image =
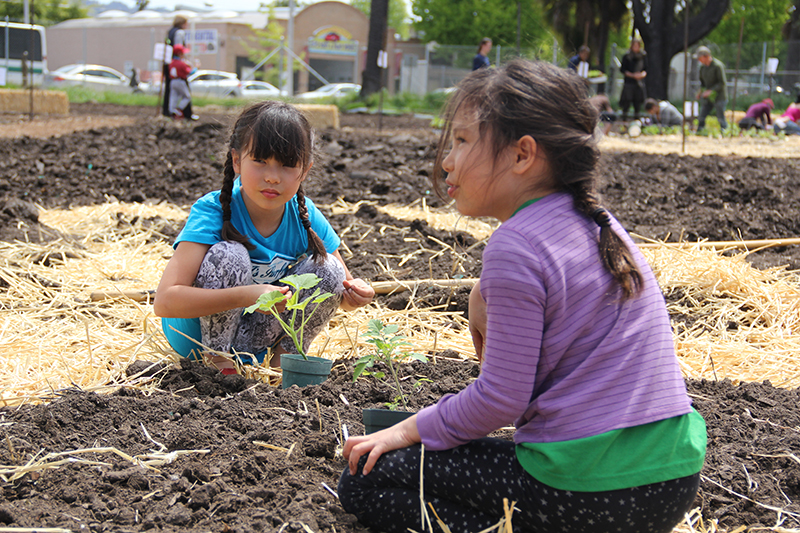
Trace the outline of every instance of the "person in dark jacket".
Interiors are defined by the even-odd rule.
[[[728,125],[725,114],[727,99],[727,83],[724,63],[712,56],[710,49],[700,45],[693,56],[701,63],[699,70],[699,78],[702,85],[695,98],[700,102],[698,122],[698,131],[704,129],[706,117],[714,110],[722,130],[728,129]]]
[[[490,66],[490,61],[488,57],[488,54],[492,47],[492,39],[486,37],[481,40],[476,54],[473,59],[473,64],[472,69],[473,71]]]
[[[644,83],[644,79],[647,75],[647,55],[642,49],[642,42],[638,39],[633,39],[628,53],[623,56],[620,69],[624,77],[624,82],[619,102],[619,106],[622,112],[623,121],[627,120],[628,110],[632,104],[636,118],[639,114],[642,106],[646,98],[646,92]]]

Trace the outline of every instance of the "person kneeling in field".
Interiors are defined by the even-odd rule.
[[[478,532],[494,527],[504,515],[504,500],[514,503],[513,527],[519,532],[670,533],[692,507],[698,491],[706,447],[705,421],[691,405],[674,348],[672,330],[663,296],[651,268],[623,227],[598,201],[597,184],[600,155],[595,134],[598,118],[581,78],[548,63],[513,60],[500,68],[476,70],[460,82],[448,105],[432,183],[441,196],[443,187],[463,216],[495,218],[501,222],[486,245],[480,279],[470,298],[470,331],[482,365],[479,377],[456,394],[451,394],[396,425],[370,435],[349,437],[342,452],[348,462],[337,489],[342,506],[373,530],[389,533],[427,530],[421,515],[420,493],[451,532]],[[516,427],[513,442],[486,436],[513,422]]]
[[[651,119],[655,125],[663,127],[683,126],[683,116],[669,101],[658,101],[649,97],[645,102],[645,111],[651,115]]]
[[[772,126],[771,111],[774,107],[774,103],[769,97],[759,102],[751,105],[747,110],[744,118],[739,121],[738,125],[741,130],[745,130],[753,128],[760,130],[767,129]]]

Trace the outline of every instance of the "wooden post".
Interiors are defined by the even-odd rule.
[[[735,121],[735,108],[738,84],[738,77],[740,66],[741,52],[743,36],[744,18],[743,16],[740,21],[740,29],[739,36],[737,53],[736,72],[736,76],[734,82],[734,92],[732,101],[731,120],[731,126],[736,122]],[[731,127],[731,137],[733,136],[733,128]]]
[[[682,140],[682,153],[685,153],[686,131],[687,120],[686,115],[688,114],[686,109],[688,77],[688,29],[689,13],[688,6],[684,6],[684,70],[683,89],[683,98],[684,106],[683,113]],[[690,110],[693,108],[694,98],[690,103]]]

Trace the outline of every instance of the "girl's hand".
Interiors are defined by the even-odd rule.
[[[366,282],[359,278],[348,280],[344,280],[343,285],[345,289],[343,293],[342,306],[349,310],[352,310],[367,305],[373,300],[375,293],[374,289]]]
[[[286,301],[292,295],[290,291],[291,287],[287,286],[275,286],[268,284],[256,284],[248,286],[252,289],[254,297],[252,303],[255,304],[259,296],[275,291],[281,292],[286,298],[274,306],[279,313],[284,311],[286,307]],[[263,311],[259,309],[258,312],[266,314],[272,314],[268,311]]]
[[[351,475],[356,475],[358,463],[361,456],[367,453],[369,454],[362,473],[366,475],[372,470],[378,459],[383,453],[406,447],[421,442],[416,423],[416,414],[400,423],[370,435],[351,437],[346,441],[343,451],[343,456],[348,462]]]

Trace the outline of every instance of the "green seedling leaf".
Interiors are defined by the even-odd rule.
[[[425,355],[417,353],[409,353],[404,355],[406,355],[406,356],[419,361],[428,363],[428,359]]]
[[[313,299],[312,303],[318,304],[324,301],[333,296],[333,294],[331,293],[324,293],[318,296],[317,296]]]
[[[281,279],[282,282],[287,284],[296,289],[296,291],[313,288],[321,281],[321,278],[312,273],[306,273],[304,274],[287,276]]]
[[[282,329],[293,342],[298,353],[308,359],[303,349],[303,328],[316,310],[319,304],[331,297],[331,293],[322,293],[317,287],[312,294],[300,301],[300,292],[307,289],[312,289],[321,281],[320,277],[312,273],[296,275],[290,275],[279,280],[295,289],[289,298],[279,291],[273,291],[261,295],[254,305],[247,307],[244,312],[251,313],[259,310],[271,312],[276,318]],[[276,306],[284,300],[286,310],[291,311],[289,319],[285,314],[277,313]],[[306,308],[310,302],[316,304],[306,317]]]
[[[260,295],[255,304],[250,306],[245,309],[244,313],[252,313],[259,310],[264,311],[268,311],[286,298],[284,294],[279,291],[272,291],[261,295]]]

